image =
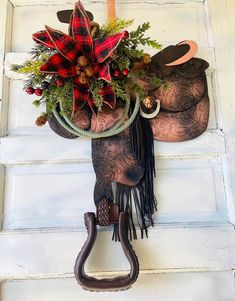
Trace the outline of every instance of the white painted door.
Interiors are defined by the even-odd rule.
[[[24,61],[32,45],[31,34],[42,29],[44,24],[66,31],[67,25],[59,23],[56,17],[56,11],[71,8],[74,0],[0,0],[0,87],[1,99],[0,198],[2,211],[0,239],[0,253],[1,301],[36,301],[111,300],[120,300],[203,301],[231,301],[235,299],[233,274],[235,247],[234,231],[235,159],[235,93],[234,89],[235,67],[235,0],[160,0],[152,1],[124,0],[117,1],[117,13],[120,18],[135,18],[135,25],[149,20],[153,26],[149,33],[165,46],[186,39],[196,40],[200,48],[198,56],[209,61],[208,80],[211,104],[210,121],[208,131],[193,141],[173,144],[156,142],[155,147],[157,166],[156,192],[159,205],[155,227],[149,231],[149,239],[137,241],[133,243],[141,265],[140,277],[131,290],[117,293],[91,293],[84,291],[77,285],[73,275],[74,260],[86,237],[83,221],[84,212],[94,210],[92,195],[95,178],[91,162],[90,140],[67,141],[55,135],[47,128],[41,129],[34,127],[34,121],[40,110],[32,106],[33,97],[26,96],[22,90],[22,78],[10,71],[10,64]],[[110,275],[123,273],[129,268],[119,246],[111,242],[111,233],[103,230],[86,268],[94,275]],[[83,4],[87,9],[94,12],[97,21],[103,23],[106,17],[106,1],[87,1]]]

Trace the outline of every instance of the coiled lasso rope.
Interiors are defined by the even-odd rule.
[[[121,132],[131,125],[130,124],[134,121],[134,120],[136,116],[139,111],[140,105],[140,101],[139,96],[140,95],[136,94],[135,105],[134,109],[129,119],[124,123],[123,123],[128,115],[128,113],[130,106],[130,100],[126,102],[126,104],[124,112],[122,118],[110,129],[106,131],[99,133],[92,132],[75,126],[67,116],[61,116],[59,112],[55,109],[54,108],[53,113],[56,119],[61,126],[69,132],[77,136],[82,136],[92,138],[99,138],[112,136],[117,134]],[[61,110],[63,111],[62,103],[60,101]]]

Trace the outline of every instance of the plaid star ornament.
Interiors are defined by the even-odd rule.
[[[113,108],[115,107],[116,99],[112,86],[110,85],[111,79],[109,65],[107,61],[112,55],[114,51],[118,46],[122,39],[125,39],[126,35],[126,31],[111,36],[94,39],[91,34],[91,23],[82,4],[78,1],[71,16],[69,27],[69,35],[54,29],[48,26],[45,26],[45,30],[33,34],[33,40],[38,43],[43,45],[49,48],[57,50],[55,54],[49,58],[45,64],[41,66],[40,71],[46,74],[53,74],[58,75],[63,78],[71,78],[73,83],[73,114],[85,103],[88,103],[91,107],[93,102],[89,92],[89,81],[82,80],[81,75],[81,64],[78,63],[82,56],[84,61],[83,63],[82,72],[86,71],[85,67],[90,67],[90,70],[94,70],[94,75],[97,80],[103,80],[107,83],[100,92],[103,98],[103,102]]]

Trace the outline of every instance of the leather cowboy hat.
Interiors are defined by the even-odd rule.
[[[60,22],[63,23],[67,23],[67,25],[70,21],[71,14],[73,13],[73,10],[62,10],[57,12],[57,16]],[[92,13],[88,11],[86,11],[86,13],[91,21],[93,21],[94,18]]]
[[[165,48],[154,56],[154,61],[155,65],[156,63],[161,66],[165,66],[169,67],[179,65],[184,63],[188,61],[193,57],[194,57],[198,49],[198,46],[196,42],[191,40],[185,40],[175,45],[171,45]]]

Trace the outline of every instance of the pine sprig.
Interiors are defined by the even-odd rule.
[[[45,57],[45,59],[50,56],[54,54],[56,51],[41,44],[35,44],[29,53],[34,61],[34,59],[36,59],[40,58]]]
[[[44,64],[46,60],[27,60],[24,64],[20,65],[13,65],[11,66],[11,70],[20,74],[24,74],[29,76],[36,75],[34,76],[39,76],[42,74],[40,70],[40,67]]]
[[[23,89],[25,90],[29,87],[35,87],[40,86],[42,81],[46,79],[46,75],[42,73],[37,75],[31,75],[27,77],[30,78],[24,81],[24,85]]]
[[[103,36],[104,35],[109,36],[107,35],[112,35],[118,33],[123,30],[127,28],[132,25],[134,20],[133,19],[131,20],[119,19],[117,18],[113,20],[102,26],[100,30],[100,34]]]
[[[26,60],[22,65],[14,64],[11,66],[11,70],[20,74],[24,74],[30,77],[33,76],[38,76],[41,78],[42,73],[40,71],[40,67],[48,60],[50,56],[54,54],[55,51],[42,45],[38,44],[36,44],[29,53],[31,55],[31,59],[30,60]]]

